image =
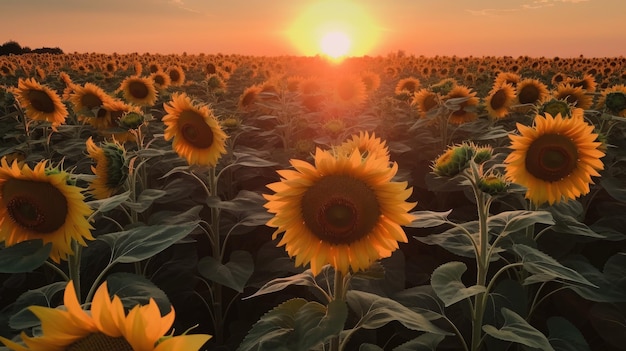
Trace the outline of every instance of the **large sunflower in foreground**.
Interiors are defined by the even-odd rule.
[[[0,336],[0,341],[10,349],[16,351],[159,351],[198,350],[212,336],[204,334],[169,336],[164,336],[171,326],[175,318],[174,309],[162,317],[158,306],[152,297],[147,305],[136,305],[126,314],[121,299],[115,294],[111,300],[106,281],[97,290],[92,301],[90,313],[82,309],[76,296],[73,281],[67,284],[64,294],[64,309],[39,306],[32,306],[28,308],[41,322],[41,336],[30,337],[22,331],[21,338],[26,347]]]
[[[590,192],[589,184],[593,183],[591,176],[601,176],[597,171],[604,168],[601,158],[606,154],[599,149],[601,142],[596,141],[598,135],[593,133],[594,127],[586,123],[583,118],[564,118],[559,114],[554,117],[546,112],[545,116],[537,115],[534,120],[534,126],[530,127],[517,123],[520,135],[510,135],[512,152],[505,158],[506,170],[506,179],[526,187],[526,197],[538,206],[546,202],[550,205],[566,200],[574,199]]]
[[[14,90],[15,98],[24,109],[26,114],[30,119],[51,122],[53,129],[65,122],[68,113],[67,109],[56,92],[46,86],[39,83],[33,78],[21,79],[18,80],[18,87]]]
[[[89,190],[96,199],[104,199],[111,196],[123,185],[127,178],[128,174],[128,166],[125,155],[125,150],[118,142],[106,143],[101,147],[96,146],[91,137],[86,142],[86,148],[89,155],[96,163],[96,166],[91,166],[92,171],[96,177],[90,184]]]
[[[274,240],[280,233],[284,233],[277,246],[284,246],[289,256],[294,257],[296,267],[310,263],[312,274],[317,275],[325,264],[329,264],[342,273],[365,270],[376,260],[387,257],[399,247],[397,242],[407,242],[407,238],[401,226],[410,223],[413,218],[408,212],[416,204],[404,202],[411,194],[412,188],[406,188],[407,182],[391,182],[398,169],[396,162],[391,167],[384,157],[365,157],[356,149],[349,155],[341,153],[335,155],[317,148],[314,157],[314,165],[294,158],[290,161],[295,170],[280,170],[281,181],[267,185],[276,194],[263,196],[269,201],[264,206],[275,215],[267,224],[277,228],[273,235]]]
[[[20,166],[16,161],[10,166],[4,157],[0,162],[0,240],[8,247],[27,240],[42,239],[44,243],[53,243],[49,258],[58,263],[74,253],[70,243],[74,240],[86,247],[85,239],[94,240],[90,232],[91,226],[86,218],[93,212],[84,202],[84,198],[79,187],[68,184],[68,173],[55,169],[46,168],[46,161],[41,161],[32,169],[27,165]]]
[[[158,93],[153,80],[149,78],[136,76],[130,76],[122,81],[118,90],[122,91],[125,101],[141,106],[152,106],[156,102]]]
[[[188,96],[184,93],[175,93],[169,103],[164,104],[164,108],[167,113],[162,119],[166,127],[164,134],[165,139],[169,140],[173,138],[173,148],[178,155],[186,159],[189,164],[207,165],[212,167],[216,165],[222,154],[226,153],[225,142],[227,136],[222,130],[217,120],[207,105],[196,106]]]

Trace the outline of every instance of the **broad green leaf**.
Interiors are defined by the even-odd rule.
[[[165,224],[165,225],[182,224],[192,222],[196,222],[200,220],[200,213],[203,208],[203,205],[196,205],[183,212],[177,211],[168,210],[164,210],[152,213],[148,221],[148,225]]]
[[[54,308],[57,305],[52,305],[51,301],[57,293],[64,290],[67,284],[64,280],[60,282],[56,282],[36,289],[26,291],[13,303],[12,308],[16,312],[9,318],[9,326],[16,330],[22,330],[40,325],[40,320],[27,308],[30,306],[41,306]]]
[[[268,282],[264,285],[256,292],[249,296],[243,299],[247,299],[266,294],[282,290],[292,285],[307,286],[315,286],[316,282],[314,277],[310,269],[308,269],[301,273],[292,276],[274,279]]]
[[[260,158],[251,154],[236,152],[232,152],[236,159],[234,163],[236,165],[252,167],[272,167],[277,165],[277,163],[273,161]]]
[[[475,250],[471,240],[465,232],[469,232],[472,238],[477,243],[479,239],[478,226],[478,222],[472,221],[458,225],[466,230],[465,231],[458,227],[451,228],[442,233],[429,235],[424,237],[414,236],[415,239],[426,244],[439,246],[461,257],[476,258]],[[490,261],[496,261],[500,258],[497,254],[505,250],[498,247],[492,250],[494,254],[490,257]]]
[[[447,216],[453,211],[451,210],[444,212],[422,211],[417,211],[409,213],[414,217],[412,222],[404,226],[406,227],[421,228],[427,228],[434,227],[445,224],[449,223]]]
[[[144,226],[138,227],[125,231],[111,233],[98,236],[96,240],[102,240],[110,246],[112,251],[111,263],[130,263],[137,262],[153,256],[167,248],[193,231],[197,225],[197,221],[192,223],[177,225],[166,225]]]
[[[392,299],[413,310],[425,315],[430,321],[438,318],[442,318],[445,313],[445,304],[438,298],[431,285],[420,285],[400,291],[392,296]]]
[[[110,296],[117,295],[122,301],[125,307],[129,309],[137,305],[145,305],[149,303],[152,298],[158,305],[162,315],[169,313],[171,308],[171,304],[166,294],[152,282],[146,278],[136,274],[125,272],[116,272],[107,276],[107,286]]]
[[[499,235],[504,236],[517,232],[537,223],[553,225],[554,221],[550,212],[544,211],[532,211],[518,210],[516,211],[506,211],[490,217],[488,220],[488,224],[491,228],[492,225],[499,225],[504,226]]]
[[[591,351],[590,347],[581,332],[570,322],[566,319],[561,317],[555,316],[548,319],[546,323],[549,331],[549,341],[556,351]]]
[[[482,293],[486,292],[486,286],[477,285],[466,287],[460,278],[467,269],[465,263],[455,261],[446,263],[436,268],[433,272],[431,278],[431,286],[439,298],[444,302],[446,307],[447,307],[466,298]]]
[[[130,201],[125,202],[125,205],[137,212],[141,213],[148,209],[156,200],[166,195],[168,191],[156,189],[147,189],[142,191],[138,198],[136,202],[128,202]]]
[[[544,334],[532,326],[522,317],[516,313],[506,308],[502,308],[501,312],[504,318],[504,325],[499,329],[491,325],[484,325],[482,328],[484,332],[493,337],[502,340],[520,344],[539,349],[543,351],[555,351]]]
[[[626,258],[622,258],[617,254],[610,257],[606,262],[604,268],[604,273],[588,262],[584,256],[580,255],[571,256],[564,260],[563,264],[579,273],[592,283],[598,287],[594,287],[581,285],[569,285],[569,288],[573,290],[582,297],[590,301],[603,302],[615,302],[626,301]]]
[[[312,348],[339,334],[343,328],[347,317],[347,307],[343,301],[333,301],[327,307],[316,302],[309,302],[301,298],[294,298],[279,305],[261,317],[253,326],[237,349],[239,351],[246,351],[253,350],[257,351],[270,350],[308,351]]]
[[[102,213],[110,211],[116,208],[121,204],[128,200],[130,195],[130,191],[126,191],[126,192],[112,196],[108,198],[100,200],[96,200],[87,202],[90,207],[95,210]]]
[[[233,289],[241,293],[254,270],[254,262],[250,253],[243,250],[236,250],[231,253],[230,261],[225,264],[223,264],[216,259],[210,256],[206,256],[201,259],[198,264],[198,272],[204,277],[210,280]]]
[[[551,227],[551,230],[561,233],[582,236],[589,237],[599,239],[603,239],[607,236],[597,233],[585,224],[577,220],[571,216],[562,216],[556,219],[556,224]]]
[[[422,331],[444,335],[450,335],[451,333],[445,331],[436,326],[422,314],[416,312],[391,299],[362,291],[353,290],[349,290],[346,295],[346,300],[351,309],[360,317],[358,328],[371,329],[377,329],[392,321],[398,321],[406,327],[412,330]]]
[[[589,226],[593,231],[601,235],[606,239],[603,240],[614,241],[619,241],[626,240],[626,235],[619,229],[626,227],[626,217],[620,214],[618,215],[604,216]]]
[[[39,267],[48,259],[52,248],[52,243],[43,244],[43,240],[38,239],[21,242],[9,247],[0,249],[0,273],[21,273],[30,272]]]
[[[519,255],[522,260],[523,266],[527,271],[534,274],[525,280],[523,284],[529,284],[547,281],[555,279],[560,279],[569,282],[577,283],[594,287],[597,287],[580,274],[572,269],[564,266],[553,258],[537,249],[521,244],[517,244],[513,246],[513,251]]]
[[[621,202],[626,203],[626,182],[621,178],[614,177],[608,176],[603,176],[600,181],[600,185],[605,189],[608,195]]]
[[[444,335],[428,333],[425,333],[416,338],[409,341],[398,346],[393,349],[393,351],[436,351],[439,344],[445,337]]]

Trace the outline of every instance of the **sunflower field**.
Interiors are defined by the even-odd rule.
[[[590,58],[411,56],[399,52],[384,56],[347,58],[338,64],[322,57],[215,55],[97,54],[27,54],[0,56],[0,341],[4,350],[28,351],[319,350],[466,350],[626,350],[626,121],[626,57]]]

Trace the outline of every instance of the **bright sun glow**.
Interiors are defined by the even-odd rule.
[[[373,48],[377,45],[380,32],[380,26],[368,13],[361,3],[335,0],[336,1],[327,1],[317,2],[303,9],[299,16],[296,16],[287,30],[286,35],[301,54],[309,56],[324,55],[334,59],[350,56],[360,56],[370,54]]]
[[[345,33],[339,32],[329,32],[322,37],[320,44],[322,52],[332,58],[339,58],[346,55],[350,51],[351,42],[349,38]]]

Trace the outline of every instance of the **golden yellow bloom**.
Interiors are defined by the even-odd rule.
[[[476,96],[476,92],[472,92],[470,88],[462,85],[455,85],[452,89],[445,97],[445,100],[459,98],[469,98],[458,105],[458,109],[452,112],[448,120],[450,124],[458,125],[476,120],[478,116],[475,112],[470,109],[477,107],[479,100]]]
[[[346,155],[350,155],[357,148],[363,157],[383,157],[388,163],[390,159],[389,151],[386,145],[386,142],[381,139],[376,137],[374,133],[360,131],[358,135],[354,135],[336,148],[336,153],[342,153]]]
[[[10,166],[7,162],[5,157],[0,162],[0,241],[4,242],[6,246],[11,246],[24,241],[36,239],[42,239],[44,243],[52,243],[51,259],[58,263],[74,253],[70,244],[74,240],[86,247],[85,239],[94,240],[90,232],[91,227],[86,218],[91,215],[92,211],[84,202],[84,197],[81,193],[81,188],[68,184],[69,173],[55,169],[46,169],[46,161],[41,161],[32,169],[27,165],[20,165],[14,161]]]
[[[599,150],[601,143],[596,140],[598,135],[593,133],[594,127],[586,123],[583,118],[564,118],[559,114],[554,117],[546,112],[545,116],[537,115],[534,120],[534,126],[530,127],[517,123],[520,135],[510,135],[512,152],[505,158],[507,180],[527,187],[526,197],[538,206],[546,202],[551,205],[566,200],[573,199],[586,194],[590,191],[589,184],[593,184],[591,176],[601,176],[597,171],[603,169],[603,163],[600,159],[606,154]]]
[[[421,85],[420,79],[413,77],[408,77],[399,80],[396,85],[394,91],[396,95],[401,95],[403,94],[412,95],[417,92]]]
[[[516,93],[517,91],[517,104],[535,104],[539,103],[543,101],[549,97],[549,90],[545,84],[536,79],[529,78],[525,78],[520,81],[517,86]]]
[[[26,114],[30,119],[51,122],[53,129],[65,122],[68,112],[65,106],[56,92],[46,86],[39,83],[34,78],[29,78],[25,79],[19,78],[18,83],[18,87],[14,91],[15,97],[22,108],[24,108]]]
[[[162,119],[166,127],[164,134],[165,139],[169,140],[173,138],[173,147],[179,156],[184,157],[190,165],[192,164],[207,165],[212,167],[216,165],[222,154],[226,153],[225,142],[227,136],[222,130],[217,120],[207,105],[196,106],[188,96],[184,93],[175,93],[169,103],[164,104],[164,108],[167,113]]]
[[[169,74],[168,74],[163,71],[156,71],[158,72],[151,73],[148,78],[152,80],[154,84],[156,89],[160,91],[167,89],[171,84],[171,80]]]
[[[492,88],[485,100],[486,109],[490,117],[496,119],[500,119],[505,117],[509,114],[511,105],[515,102],[515,90],[510,84],[506,83],[497,87]]]
[[[89,190],[96,199],[104,199],[111,196],[123,185],[127,178],[128,174],[128,166],[126,162],[124,147],[117,143],[105,143],[102,148],[97,146],[90,137],[86,142],[86,148],[90,158],[96,162],[96,166],[91,166],[92,171],[96,177],[90,184]]]
[[[431,91],[429,89],[423,88],[418,91],[414,96],[412,101],[412,105],[416,106],[421,118],[425,118],[428,112],[435,108],[439,105],[440,101],[440,97],[438,94]]]
[[[350,155],[341,154],[335,155],[317,148],[314,157],[315,166],[295,158],[290,161],[295,170],[280,170],[281,181],[267,185],[276,194],[263,196],[269,201],[264,206],[275,215],[267,224],[278,229],[273,234],[274,240],[280,233],[284,233],[277,246],[284,246],[288,254],[295,259],[295,266],[310,264],[312,273],[316,276],[325,264],[329,264],[342,273],[365,270],[376,260],[390,256],[399,247],[397,242],[407,242],[407,238],[401,226],[410,223],[414,217],[408,213],[416,204],[404,202],[411,194],[413,188],[406,188],[408,182],[391,182],[398,169],[396,162],[390,167],[384,157],[363,157],[356,148]]]
[[[494,81],[493,86],[499,86],[503,84],[509,84],[513,87],[516,88],[520,80],[521,80],[521,76],[519,74],[511,72],[500,72],[496,77]]]
[[[569,84],[573,86],[574,87],[580,87],[584,90],[588,92],[595,92],[597,85],[594,76],[593,76],[589,74],[585,74],[582,78],[567,78],[564,82]]]
[[[77,115],[79,121],[85,121],[97,129],[107,129],[111,124],[110,116],[105,109],[102,108],[105,103],[112,99],[103,89],[92,83],[85,83],[85,86],[74,85],[73,93],[69,95],[69,100],[74,107],[74,111]]]
[[[243,92],[240,97],[238,101],[238,107],[240,110],[249,112],[255,109],[255,104],[258,100],[258,96],[261,91],[261,87],[258,85],[254,85],[246,88]]]
[[[18,351],[159,351],[198,350],[212,336],[204,334],[165,336],[175,320],[175,312],[172,308],[168,314],[162,317],[157,303],[151,297],[148,305],[136,305],[126,314],[121,299],[115,294],[111,300],[106,282],[98,287],[91,305],[90,313],[82,309],[75,292],[74,284],[71,280],[64,290],[64,309],[39,306],[32,306],[28,308],[41,322],[42,336],[32,337],[22,331],[21,338],[26,347],[0,336],[0,341],[11,350]]]
[[[333,94],[334,100],[340,107],[351,108],[357,107],[363,104],[367,98],[365,85],[360,77],[348,75],[340,78],[333,83]]]
[[[167,69],[166,73],[168,74],[172,86],[180,86],[184,84],[185,80],[185,73],[183,69],[179,66],[175,65],[176,66],[171,66]]]
[[[157,91],[153,81],[149,78],[136,76],[132,76],[122,80],[119,90],[123,92],[123,95],[126,101],[142,106],[150,106],[154,105],[157,99]]]
[[[593,103],[591,95],[587,95],[585,90],[580,87],[575,87],[569,84],[564,83],[559,85],[553,95],[555,99],[561,100],[565,100],[569,103],[579,108],[586,109],[590,108]]]

